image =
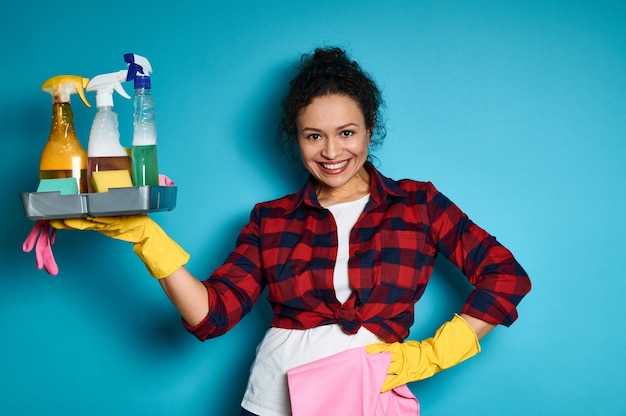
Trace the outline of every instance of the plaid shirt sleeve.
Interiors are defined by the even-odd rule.
[[[244,228],[238,237],[235,250],[228,256],[223,265],[213,272],[210,278],[202,282],[207,289],[210,308],[209,314],[200,323],[193,327],[183,321],[184,326],[198,338],[202,341],[219,336],[227,332],[249,312],[262,292],[266,284],[262,277],[261,271],[258,226],[259,220],[254,216],[258,214],[258,210],[254,210],[251,215],[251,220]]]
[[[457,266],[475,287],[462,309],[464,313],[493,324],[511,325],[518,317],[516,307],[531,287],[527,274],[508,249],[501,245],[496,239],[474,223],[454,204],[429,183],[427,193],[430,222],[431,220],[430,234],[437,251]]]

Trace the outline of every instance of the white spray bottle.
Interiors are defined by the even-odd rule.
[[[96,91],[96,104],[98,111],[93,121],[88,144],[88,167],[87,174],[88,192],[93,192],[92,173],[98,171],[127,170],[131,176],[131,160],[127,149],[120,144],[120,138],[117,112],[113,112],[113,92],[117,91],[123,98],[131,99],[123,88],[121,82],[126,81],[127,69],[116,72],[104,74],[93,77],[86,87],[87,91]]]
[[[134,186],[159,186],[158,172],[157,141],[154,101],[151,92],[150,75],[152,71],[152,67],[146,58],[136,54],[129,53],[124,55],[124,59],[128,65],[127,81],[134,80],[133,117],[133,138],[131,151],[132,155],[132,181]]]

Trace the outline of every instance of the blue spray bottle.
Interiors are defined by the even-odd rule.
[[[132,53],[124,54],[124,60],[128,64],[127,81],[134,80],[133,115],[133,137],[131,150],[132,166],[132,181],[134,186],[159,185],[158,173],[157,142],[154,101],[151,92],[150,74],[152,73],[152,67],[146,58]]]

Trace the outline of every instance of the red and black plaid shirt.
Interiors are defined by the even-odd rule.
[[[366,166],[371,176],[371,198],[350,234],[348,271],[352,295],[343,305],[336,300],[333,284],[334,267],[338,249],[337,228],[331,213],[318,203],[312,178],[298,193],[256,205],[247,224],[238,238],[236,248],[222,265],[204,283],[208,290],[210,313],[199,325],[187,328],[202,340],[218,336],[229,330],[250,310],[266,286],[274,315],[271,325],[280,328],[305,329],[328,324],[338,324],[347,333],[355,333],[362,325],[387,342],[404,340],[413,322],[414,303],[421,297],[430,278],[437,254],[442,254],[458,267],[475,287],[462,309],[464,313],[494,324],[510,325],[517,317],[516,305],[530,289],[530,282],[525,272],[508,250],[482,229],[470,221],[465,214],[430,183],[408,180],[394,181],[381,175],[369,162]]]

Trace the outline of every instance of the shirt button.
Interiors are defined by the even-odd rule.
[[[354,253],[355,256],[359,256],[360,254],[360,250],[356,250]]]

